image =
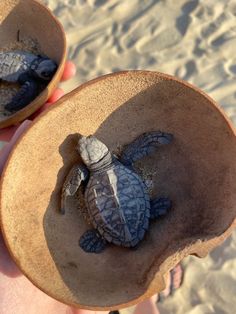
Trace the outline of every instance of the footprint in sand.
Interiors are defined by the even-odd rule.
[[[190,15],[197,7],[199,3],[199,0],[192,0],[190,1],[189,1],[185,4],[182,6],[181,11],[182,9],[182,14],[177,18],[176,23],[176,28],[178,29],[182,36],[184,36],[191,22],[191,18]]]
[[[193,60],[189,60],[183,65],[176,69],[178,70],[175,71],[175,75],[180,78],[185,80],[189,80],[192,75],[196,74],[197,70],[196,62]]]

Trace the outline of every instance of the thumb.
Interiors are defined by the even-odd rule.
[[[12,150],[18,139],[21,135],[29,126],[32,122],[29,120],[25,120],[17,129],[12,138],[11,137],[11,141],[4,146],[0,153],[0,175],[1,175],[4,168],[4,166]]]

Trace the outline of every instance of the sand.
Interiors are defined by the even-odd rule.
[[[236,0],[210,0],[204,1],[190,0],[129,0],[48,0],[43,2],[49,6],[62,23],[66,31],[69,47],[69,57],[77,66],[77,75],[71,81],[61,84],[65,91],[69,91],[84,82],[103,74],[128,69],[140,69],[160,71],[177,76],[194,84],[205,91],[220,104],[232,121],[236,124],[236,57],[235,53],[236,41]],[[179,290],[175,292],[174,296],[167,299],[162,304],[158,305],[161,313],[190,314],[232,314],[236,313],[236,230],[227,241],[203,259],[188,257],[183,262],[185,270],[184,282]],[[121,310],[123,314],[132,313],[133,309]]]

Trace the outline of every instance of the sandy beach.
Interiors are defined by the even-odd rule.
[[[236,126],[236,0],[230,0],[142,0],[45,0],[43,2],[49,7],[62,23],[66,32],[68,43],[68,58],[76,64],[77,72],[76,77],[60,85],[67,93],[82,83],[101,75],[122,70],[133,69],[141,69],[158,71],[174,75],[191,83],[202,89],[218,102]],[[162,314],[236,314],[236,230],[233,235],[220,246],[203,259],[191,256],[183,260],[184,274],[184,281],[180,289],[158,306]],[[120,310],[121,314],[133,314],[133,308]]]

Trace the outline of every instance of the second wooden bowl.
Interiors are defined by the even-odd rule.
[[[8,117],[1,117],[0,122],[0,129],[17,123],[28,117],[44,104],[58,84],[63,72],[66,55],[66,41],[63,29],[59,22],[45,6],[34,0],[0,0],[0,36],[1,40],[0,45],[0,51],[17,49],[18,50],[27,50],[44,54],[56,61],[58,64],[58,69],[53,78],[45,89],[28,105],[14,114]]]

